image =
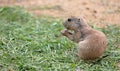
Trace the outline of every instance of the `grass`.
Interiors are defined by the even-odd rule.
[[[55,10],[64,11],[64,10],[61,6],[57,5],[53,6],[45,5],[47,6],[43,6],[31,7],[28,9],[33,10]]]
[[[75,71],[77,68],[83,71],[115,71],[119,70],[119,69],[116,64],[119,62],[120,62],[120,30],[119,26],[114,26],[108,25],[108,27],[106,28],[95,28],[95,29],[103,31],[107,36],[108,40],[108,47],[106,51],[103,55],[103,56],[107,54],[109,55],[107,57],[102,59],[101,61],[97,62],[96,61],[92,62],[88,61],[84,61],[75,56],[76,51],[77,53],[76,44],[67,39],[67,38],[60,35],[60,31],[64,28],[61,23],[63,22],[61,21],[63,20],[49,17],[42,17],[36,18],[32,15],[28,13],[23,9],[18,7],[1,7],[0,10],[0,56],[0,71]]]

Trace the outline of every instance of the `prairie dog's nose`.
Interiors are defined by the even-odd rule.
[[[71,18],[68,18],[68,22],[72,21],[71,20]]]

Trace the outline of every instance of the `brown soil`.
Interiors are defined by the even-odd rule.
[[[62,18],[66,18],[71,16],[84,17],[88,22],[93,23],[97,26],[103,26],[107,24],[115,24],[120,25],[120,0],[0,0],[0,6],[6,6],[17,5],[25,7],[28,11],[33,13],[33,14],[41,16],[44,15],[55,17]]]

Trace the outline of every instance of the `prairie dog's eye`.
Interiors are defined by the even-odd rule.
[[[68,22],[71,22],[71,18],[68,18]]]

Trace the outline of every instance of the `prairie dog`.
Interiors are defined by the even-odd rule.
[[[71,18],[69,18],[63,22],[63,24],[66,29],[61,31],[62,35],[66,36],[68,38],[72,41],[78,43],[78,48],[77,46],[78,51],[78,55],[81,59],[88,60],[92,60],[97,58],[100,57],[105,50],[107,46],[107,39],[104,33],[100,31],[94,29],[89,26],[83,19],[84,18],[69,17]],[[74,32],[71,32],[72,31]]]

